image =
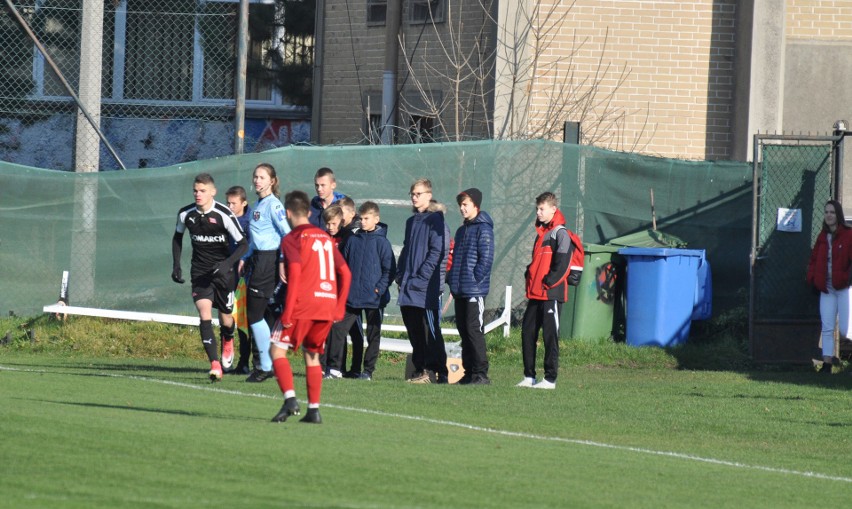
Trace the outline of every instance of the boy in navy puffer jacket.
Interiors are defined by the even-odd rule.
[[[447,353],[440,329],[440,317],[443,285],[445,280],[445,270],[449,247],[449,232],[444,219],[445,206],[432,200],[432,183],[427,179],[420,178],[412,184],[409,195],[411,199],[413,215],[406,221],[403,249],[398,257],[396,282],[399,286],[398,304],[412,347],[412,363],[415,371],[406,381],[419,384],[435,382],[443,384],[448,383]]]
[[[346,312],[339,329],[349,331],[354,323],[360,331],[363,313],[367,322],[366,336],[368,345],[365,356],[362,337],[353,336],[352,353],[352,364],[349,372],[351,377],[371,381],[379,354],[381,330],[384,309],[390,300],[389,287],[395,276],[395,261],[391,245],[387,238],[387,226],[380,222],[379,208],[376,203],[368,201],[362,204],[358,210],[360,217],[360,227],[353,230],[343,247],[342,253],[352,272],[352,281],[347,301]]]
[[[481,210],[482,193],[476,187],[460,192],[456,199],[465,222],[456,231],[454,241],[452,263],[447,275],[447,281],[455,303],[456,324],[461,337],[462,363],[465,373],[458,384],[490,384],[484,329],[484,302],[489,290],[494,253],[493,221],[487,213]]]

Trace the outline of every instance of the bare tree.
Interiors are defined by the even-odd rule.
[[[406,64],[408,86],[415,91],[416,100],[401,93],[401,111],[410,118],[434,118],[434,136],[453,141],[460,141],[468,139],[491,138],[491,110],[496,57],[495,44],[495,22],[490,10],[496,5],[496,0],[480,0],[475,9],[470,9],[472,2],[458,1],[447,1],[445,23],[436,23],[433,17],[423,27],[434,32],[432,48],[427,40],[422,49],[417,48],[421,33],[411,41],[400,35],[399,41]],[[428,56],[417,59],[418,54]]]
[[[501,13],[496,13],[496,0],[446,0],[446,19],[440,23],[430,20],[424,28],[433,32],[432,46],[425,42],[419,49],[420,35],[414,40],[399,36],[408,75],[403,90],[414,91],[415,100],[401,92],[400,111],[410,119],[430,118],[434,122],[433,137],[455,141],[474,139],[559,139],[566,120],[582,123],[582,143],[626,151],[641,150],[649,142],[654,130],[648,123],[648,107],[630,110],[614,101],[632,72],[628,66],[616,66],[608,59],[607,48],[609,33],[605,34],[594,70],[589,73],[580,73],[576,62],[590,43],[589,37],[565,36],[566,21],[575,3],[566,6],[559,2],[523,1],[514,2]],[[645,117],[635,136],[625,136],[627,120],[638,115]]]

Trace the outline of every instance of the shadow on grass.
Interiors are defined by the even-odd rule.
[[[747,394],[739,394],[722,396],[717,394],[709,394],[698,391],[687,393],[687,396],[704,398],[725,399],[748,399],[761,400],[765,399],[769,400],[792,401],[802,401],[808,399],[801,396],[771,396]]]
[[[740,348],[735,344],[713,342],[706,344],[682,345],[681,347],[666,349],[678,361],[678,369],[724,371],[740,373],[755,381],[819,387],[827,389],[847,391],[852,390],[852,369],[848,365],[842,370],[832,374],[818,373],[813,365],[805,364],[757,364],[751,361],[743,344]]]
[[[218,413],[198,412],[194,412],[183,410],[176,410],[160,408],[154,408],[138,407],[122,405],[111,405],[99,403],[85,403],[51,400],[35,399],[15,398],[35,402],[92,408],[123,410],[138,412],[156,413],[170,415],[222,419],[237,421],[243,421],[247,420],[256,421],[264,421],[268,420],[257,417],[250,417],[229,415]]]
[[[67,364],[38,364],[10,361],[2,363],[9,366],[24,367],[41,370],[50,369],[96,370],[101,370],[121,372],[163,372],[176,374],[195,373],[206,373],[207,369],[206,365],[199,363],[199,368],[185,367],[174,367],[158,365],[142,364],[107,364],[97,363],[77,364],[70,362]]]
[[[29,368],[35,371],[48,371],[52,369],[71,371],[87,371],[89,372],[65,373],[80,376],[105,377],[124,375],[131,376],[135,374],[144,374],[155,378],[157,373],[163,373],[175,375],[196,375],[206,383],[208,371],[206,363],[198,361],[199,367],[178,367],[144,364],[122,364],[96,363],[88,362],[84,364],[75,364],[71,362],[67,364],[39,364],[11,361],[5,361],[2,365],[19,368]],[[305,377],[304,369],[299,368],[303,365],[296,361],[293,370],[293,376],[300,379]],[[227,370],[224,375],[227,379],[232,377],[237,380],[244,380],[248,375]],[[96,373],[90,371],[104,371],[116,373],[114,375],[107,373]]]
[[[781,368],[776,367],[771,370],[766,370],[752,371],[748,373],[750,379],[761,382],[766,382],[781,383],[819,387],[827,389],[839,390],[848,392],[852,390],[852,372],[848,369],[834,374],[816,373],[812,368],[790,367],[784,367],[787,369],[781,372]]]

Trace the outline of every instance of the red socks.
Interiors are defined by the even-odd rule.
[[[322,386],[323,374],[322,366],[319,365],[315,366],[306,366],[306,380],[308,401],[309,405],[319,405]]]
[[[323,376],[323,370],[321,365],[315,366],[306,366],[306,374],[307,396],[309,405],[319,406],[320,400]],[[294,385],[292,368],[289,360],[285,357],[273,359],[273,369],[280,389],[283,394],[294,390]]]
[[[273,369],[280,389],[283,395],[288,391],[294,390],[293,374],[291,365],[286,357],[280,357],[282,358],[273,359]]]

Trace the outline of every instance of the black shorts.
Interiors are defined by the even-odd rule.
[[[233,283],[234,275],[233,271],[224,277],[214,277],[209,275],[199,276],[192,279],[192,293],[194,302],[200,300],[206,299],[213,301],[213,307],[225,314],[229,314],[233,313],[234,299]]]
[[[257,297],[268,298],[272,297],[276,286],[280,279],[278,273],[278,250],[272,250],[268,251],[254,251],[249,261],[250,267],[250,276],[247,282],[248,295]]]

